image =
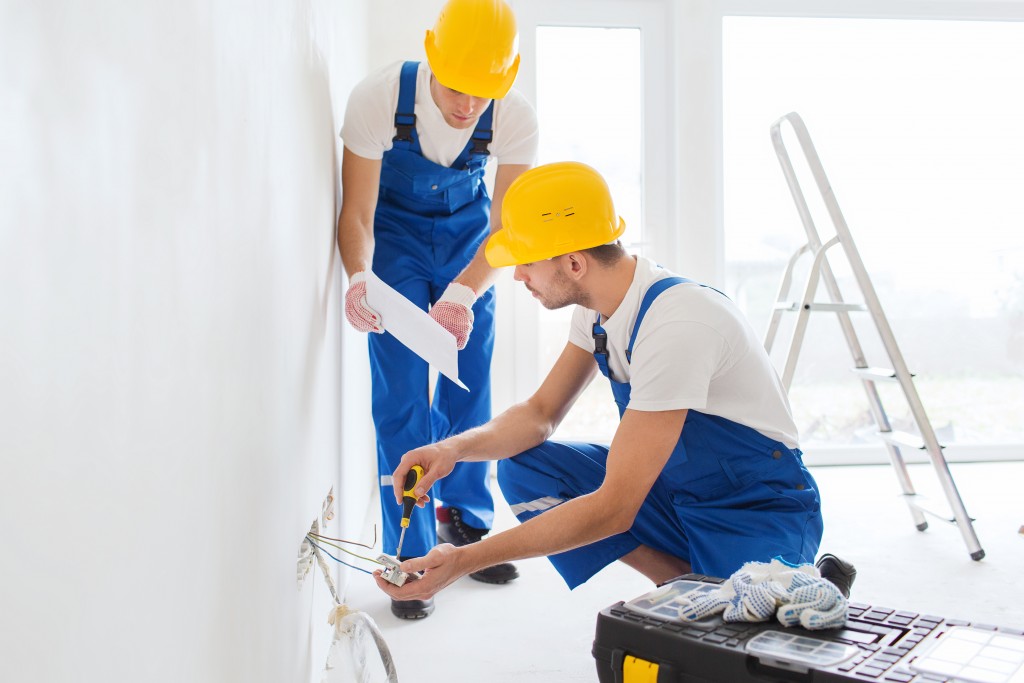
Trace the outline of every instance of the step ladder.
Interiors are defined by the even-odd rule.
[[[796,112],[781,117],[771,126],[771,139],[807,236],[807,242],[792,255],[784,272],[765,338],[765,349],[771,353],[783,314],[793,313],[797,315],[782,375],[783,385],[789,391],[810,314],[816,312],[835,313],[868,398],[871,413],[887,449],[905,500],[917,529],[923,531],[929,526],[923,514],[929,514],[958,527],[972,560],[981,560],[985,555],[950,472],[943,452],[916,390],[914,383],[838,204],[803,120]],[[787,122],[792,127],[834,227],[836,235],[823,244],[811,215],[782,137],[782,125]],[[911,448],[924,451],[932,464],[952,513],[951,517],[927,509],[913,487],[901,448]],[[893,431],[876,386],[878,382],[897,382],[901,388],[920,434]],[[868,366],[850,315],[856,312],[868,312],[889,357],[891,370]],[[843,298],[827,256],[828,249],[841,246],[859,288],[863,303],[849,303]],[[811,258],[804,289],[798,300],[791,299],[794,268],[805,254]],[[830,301],[816,302],[817,287],[822,280]]]

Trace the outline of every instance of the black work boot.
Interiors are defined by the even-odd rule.
[[[826,553],[819,558],[815,565],[822,577],[837,586],[844,597],[849,598],[851,589],[856,577],[856,568],[850,563],[834,555]]]
[[[437,531],[438,539],[458,547],[464,546],[478,541],[490,531],[487,529],[480,529],[470,526],[464,522],[461,516],[461,511],[456,508],[437,507],[436,514],[438,520]],[[508,563],[501,563],[470,574],[471,578],[482,582],[494,584],[505,584],[520,576],[514,564]]]
[[[430,615],[434,610],[434,602],[432,597],[426,600],[407,600],[405,601],[392,599],[391,604],[391,611],[397,617],[403,619],[421,619]],[[400,562],[411,558],[407,556],[397,558]]]

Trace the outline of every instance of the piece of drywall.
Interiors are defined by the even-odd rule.
[[[337,199],[337,132],[348,91],[365,71],[367,2],[354,0],[122,2],[15,2],[0,4],[0,290],[0,520],[4,541],[0,599],[0,679],[7,681],[211,681],[318,681],[332,633],[325,619],[332,599],[312,583],[296,589],[296,549],[332,485],[339,503],[337,531],[360,533],[372,484],[372,458],[359,451],[369,441],[364,340],[343,325],[339,302],[344,277],[333,241]]]

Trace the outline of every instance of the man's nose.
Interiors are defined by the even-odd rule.
[[[464,94],[459,96],[456,103],[458,113],[462,116],[468,116],[472,114],[474,110],[474,98],[470,95]]]
[[[513,274],[513,279],[516,281],[520,281],[525,282],[525,278],[523,274],[521,265],[517,265],[514,269]]]

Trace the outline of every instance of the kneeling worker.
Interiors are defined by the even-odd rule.
[[[507,190],[502,210],[502,228],[490,237],[485,253],[492,267],[516,265],[514,276],[549,310],[576,304],[567,345],[536,393],[478,428],[405,453],[394,473],[396,501],[401,499],[400,483],[414,464],[426,470],[417,492],[422,505],[432,484],[450,473],[458,462],[498,460],[498,483],[521,525],[468,546],[438,545],[425,556],[402,562],[402,570],[424,574],[399,589],[377,578],[378,585],[395,600],[426,599],[462,576],[502,562],[547,555],[571,589],[619,559],[658,584],[690,571],[727,578],[747,561],[768,561],[777,555],[792,563],[813,562],[824,528],[816,483],[802,463],[795,426],[784,389],[759,339],[736,306],[719,291],[674,275],[646,258],[629,256],[618,241],[624,230],[604,179],[591,167],[573,161],[544,165],[523,173]],[[552,441],[548,438],[598,371],[609,379],[621,419],[611,445]]]

